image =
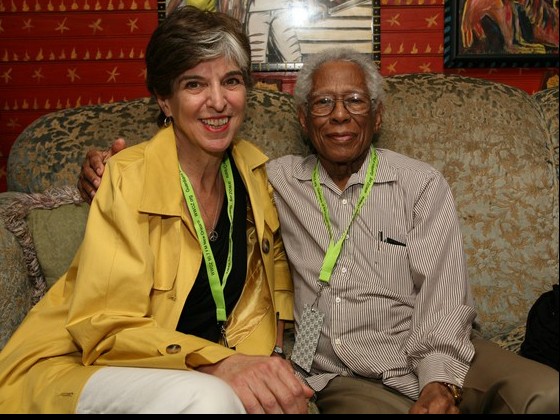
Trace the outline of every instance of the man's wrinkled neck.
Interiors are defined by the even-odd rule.
[[[344,190],[348,181],[353,174],[359,171],[368,155],[368,149],[364,153],[354,160],[343,162],[336,162],[330,161],[320,156],[318,157],[322,167],[323,167],[329,176],[341,190]]]

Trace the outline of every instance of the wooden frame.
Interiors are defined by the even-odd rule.
[[[299,70],[305,57],[327,47],[342,45],[348,45],[370,56],[379,66],[380,62],[380,0],[338,0],[336,6],[332,6],[332,1],[325,0],[263,1],[263,7],[259,7],[259,0],[218,0],[214,2],[208,0],[208,4],[216,3],[216,9],[234,16],[243,22],[245,30],[251,41],[253,71],[292,71]],[[175,0],[158,0],[158,21],[164,19],[168,10],[168,6],[184,2]],[[274,10],[265,5],[274,4]]]
[[[558,30],[558,1],[544,0],[537,2],[521,2],[510,0],[495,1],[489,0],[451,0],[445,2],[444,37],[444,66],[448,68],[461,67],[559,67]]]

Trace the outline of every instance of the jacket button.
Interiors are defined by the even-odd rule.
[[[270,250],[270,244],[268,240],[269,239],[264,239],[262,243],[262,249],[265,254],[268,254]]]
[[[180,352],[181,350],[181,346],[178,344],[171,344],[166,347],[166,352],[169,354],[176,354]]]

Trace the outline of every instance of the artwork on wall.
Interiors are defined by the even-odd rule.
[[[171,11],[186,4],[191,4],[201,8],[214,11],[219,10],[235,17],[242,22],[251,43],[251,63],[254,71],[289,71],[298,70],[306,56],[328,47],[346,45],[370,56],[379,66],[380,58],[380,0],[293,0],[289,1],[273,0],[158,0],[158,17],[160,21]]]
[[[559,67],[559,10],[558,1],[554,0],[526,1],[514,0],[453,0],[445,2],[444,41],[444,65],[449,68],[460,67]]]

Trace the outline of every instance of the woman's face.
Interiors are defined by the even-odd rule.
[[[223,57],[203,62],[188,70],[178,77],[174,84],[174,91],[171,97],[157,99],[166,116],[171,116],[177,141],[201,149],[207,153],[221,153],[227,149],[238,132],[243,122],[246,105],[246,89],[240,68],[234,63]]]

